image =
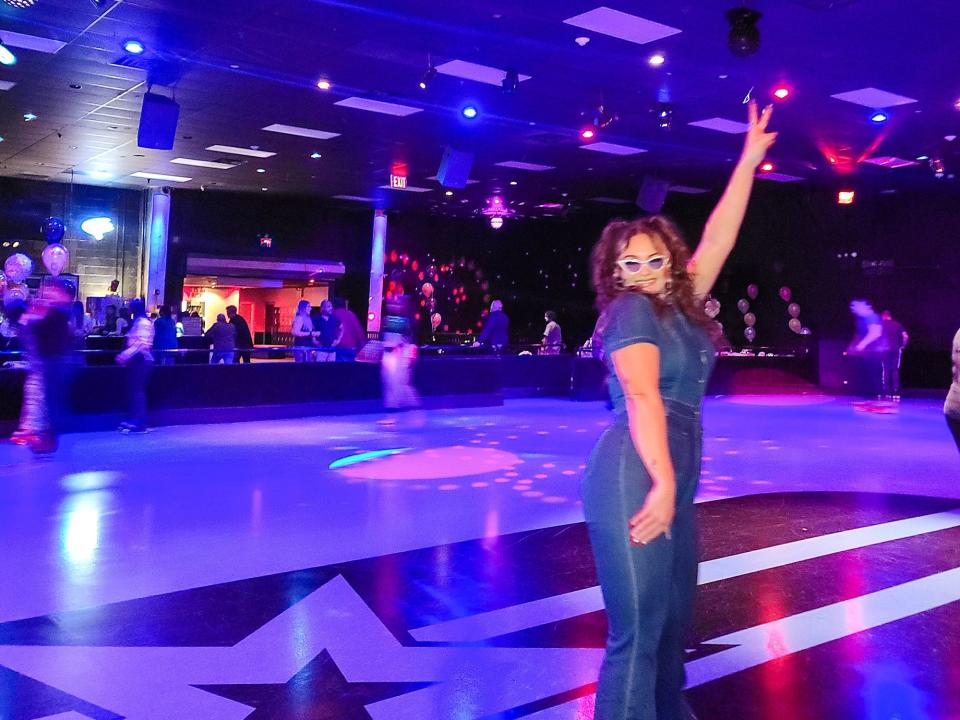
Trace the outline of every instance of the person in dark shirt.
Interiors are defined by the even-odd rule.
[[[490,311],[485,324],[478,338],[477,344],[490,348],[496,353],[509,344],[509,331],[510,323],[509,318],[503,311],[503,303],[499,300],[495,300],[491,303]]]
[[[325,299],[321,304],[318,312],[312,315],[313,327],[316,332],[315,341],[317,347],[316,362],[332,362],[336,360],[336,348],[341,340],[343,328],[340,322],[333,314],[333,303]]]
[[[213,347],[210,364],[233,364],[236,345],[236,328],[227,322],[224,314],[218,314],[216,322],[204,333],[204,337]]]
[[[254,346],[253,340],[249,326],[247,322],[243,317],[239,315],[236,306],[230,305],[226,309],[229,324],[233,325],[236,331],[236,349],[235,362],[240,363],[251,363],[251,352]]]
[[[903,350],[909,341],[909,336],[901,323],[894,319],[889,310],[884,310],[881,314],[881,322],[884,340],[884,349],[881,358],[883,376],[882,380],[883,386],[882,391],[884,396],[896,401],[900,400],[900,368]]]
[[[154,323],[155,334],[153,344],[154,355],[159,365],[171,365],[175,363],[178,346],[176,325],[172,317],[170,306],[162,306],[159,310],[159,316]]]

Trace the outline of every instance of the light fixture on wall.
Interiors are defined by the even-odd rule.
[[[8,46],[4,44],[2,38],[0,38],[0,64],[7,66],[15,65],[17,61],[17,57]]]
[[[107,217],[100,216],[88,218],[81,223],[81,230],[91,236],[98,241],[103,239],[106,234],[115,230],[112,219]]]

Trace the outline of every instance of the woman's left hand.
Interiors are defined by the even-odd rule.
[[[741,157],[741,162],[754,169],[762,162],[767,152],[777,139],[778,132],[767,132],[767,127],[772,115],[773,106],[768,104],[758,116],[757,101],[751,100],[748,105],[749,128],[747,132]]]

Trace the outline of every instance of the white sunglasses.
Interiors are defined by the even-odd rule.
[[[658,271],[668,265],[669,261],[666,256],[658,255],[645,260],[631,257],[619,259],[615,263],[626,273],[632,275],[640,273],[645,265],[652,271]]]

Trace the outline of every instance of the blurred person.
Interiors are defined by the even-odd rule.
[[[557,316],[554,311],[548,310],[544,316],[545,323],[547,323],[542,337],[540,355],[552,355],[559,354],[563,348],[561,328],[557,322]]]
[[[115,335],[117,331],[118,314],[116,305],[107,305],[104,310],[104,323],[100,330],[101,334],[106,335]]]
[[[384,406],[389,409],[407,409],[419,407],[422,401],[413,384],[413,372],[417,357],[417,346],[412,342],[413,322],[412,301],[408,296],[402,296],[388,301],[383,319],[383,355],[381,359],[381,374]]]
[[[3,320],[0,324],[0,350],[11,352],[23,351],[22,336],[24,329],[22,320],[27,308],[27,303],[22,300],[15,300],[5,305]]]
[[[893,318],[892,313],[888,310],[884,310],[881,314],[881,321],[884,338],[885,349],[881,356],[882,370],[882,392],[884,396],[897,402],[900,400],[900,370],[903,352],[909,341],[909,336],[903,325]]]
[[[317,362],[332,362],[336,360],[336,348],[341,340],[343,329],[341,323],[333,316],[333,303],[329,300],[324,300],[317,311],[312,314],[311,319],[315,331],[314,341],[317,348],[313,359]]]
[[[882,359],[887,351],[887,347],[881,318],[874,310],[870,302],[864,299],[853,299],[850,304],[850,309],[855,318],[855,333],[847,349],[847,354],[861,359],[865,372],[869,376],[867,385],[870,393],[879,396],[883,394],[884,377]]]
[[[171,310],[169,306],[164,305],[159,308],[159,316],[154,322],[154,338],[153,343],[154,357],[157,364],[162,365],[172,365],[176,363],[178,344],[178,338],[176,325],[173,319]]]
[[[140,298],[130,302],[131,326],[126,336],[126,345],[124,350],[117,355],[116,362],[126,368],[127,417],[118,428],[123,433],[139,434],[147,432],[147,405],[146,388],[153,365],[153,357],[151,351],[154,339],[154,326],[147,316],[144,303]]]
[[[236,327],[228,323],[223,313],[217,315],[216,321],[204,334],[204,338],[212,345],[211,364],[233,364],[236,347]]]
[[[238,314],[237,306],[229,305],[226,310],[228,321],[236,330],[236,348],[235,363],[251,363],[251,357],[254,344],[250,329],[246,320]]]
[[[119,307],[116,323],[116,328],[113,334],[119,336],[126,336],[130,328],[133,319],[132,316],[131,309],[127,307]]]
[[[82,301],[76,301],[72,303],[71,312],[71,330],[76,338],[81,339],[89,335],[93,332],[94,322],[92,316],[86,313]]]
[[[341,329],[340,341],[337,347],[337,361],[353,361],[360,350],[367,341],[366,333],[355,313],[350,310],[345,299],[337,297],[333,301],[333,316],[339,321]]]
[[[487,347],[495,352],[499,352],[509,344],[509,334],[510,322],[509,318],[503,310],[503,302],[495,299],[491,304],[487,318],[475,345]]]
[[[313,339],[316,333],[311,315],[311,306],[309,300],[301,299],[297,306],[297,311],[292,321],[291,334],[293,338],[293,356],[295,362],[309,362],[312,358]]]
[[[20,427],[12,438],[16,442],[28,445],[35,454],[49,454],[57,449],[59,436],[65,429],[68,418],[69,400],[72,377],[72,355],[77,345],[71,322],[73,314],[71,289],[62,281],[54,280],[45,285],[44,298],[32,301],[25,316],[26,326],[24,337],[28,365]]]

